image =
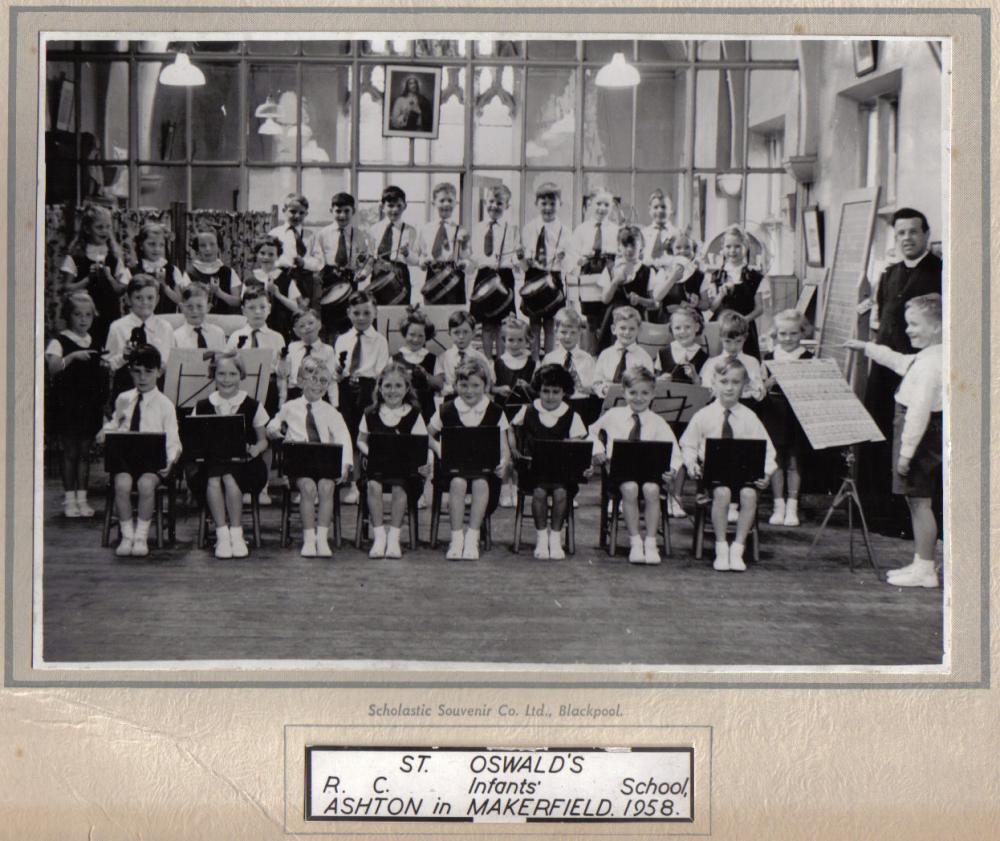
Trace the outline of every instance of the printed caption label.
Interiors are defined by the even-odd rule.
[[[515,749],[482,748],[371,748],[306,746],[306,821],[436,821],[489,823],[568,822],[690,822],[694,820],[694,748],[633,748],[629,749],[561,748]]]

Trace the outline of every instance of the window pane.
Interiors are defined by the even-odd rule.
[[[634,42],[625,40],[589,40],[584,42],[584,51],[585,59],[590,61],[597,60],[610,60],[614,53],[620,52],[624,54],[625,58],[631,61],[634,57]]]
[[[614,204],[609,215],[610,220],[619,225],[638,218],[634,205],[631,173],[626,172],[618,173],[602,173],[585,173],[584,177],[583,218],[590,218],[589,205],[589,197],[596,189],[603,189],[609,191],[614,199]]]
[[[466,42],[462,40],[436,40],[418,39],[415,43],[417,57],[464,57],[466,53]]]
[[[652,223],[649,214],[649,198],[654,189],[660,189],[670,201],[673,211],[669,220],[682,229],[690,222],[690,214],[683,188],[684,178],[683,173],[643,173],[636,175],[634,193],[635,218],[631,221],[643,227]]]
[[[238,167],[192,167],[192,206],[196,209],[213,209],[233,211],[239,210],[240,176]]]
[[[333,221],[331,202],[333,195],[338,192],[346,192],[350,190],[350,174],[348,170],[321,169],[313,167],[302,170],[302,191],[308,200],[310,209],[308,219],[309,225],[324,225]],[[275,202],[280,205],[283,203],[279,200]]]
[[[793,180],[784,173],[752,174],[747,177],[746,218],[748,228],[762,240],[767,252],[769,274],[790,274],[794,273],[795,233],[793,226],[792,211],[795,201],[795,185]]]
[[[343,40],[315,40],[313,41],[303,41],[302,46],[303,54],[308,55],[348,55],[351,51],[351,41]]]
[[[537,41],[528,41],[528,57],[535,59],[576,59],[576,42],[572,40],[566,40],[546,41],[541,40]]]
[[[303,65],[303,100],[302,162],[349,162],[351,153],[350,144],[350,69],[347,65],[329,66],[317,66]],[[293,140],[296,126],[291,126]]]
[[[260,41],[252,40],[247,42],[248,52],[252,55],[299,55],[300,42],[286,41]]]
[[[477,40],[475,43],[475,55],[482,57],[492,57],[497,58],[520,57],[524,55],[523,42],[519,41],[505,41]]]
[[[138,45],[138,51],[142,53],[164,53],[170,50],[176,50],[178,47],[177,43],[166,40],[151,40],[149,41],[140,41]]]
[[[163,161],[181,161],[187,158],[186,131],[186,88],[162,85],[158,81],[159,74],[164,65],[158,61],[148,62],[142,61],[137,64],[138,116],[138,154],[140,160]]]
[[[696,80],[695,166],[720,169],[741,168],[744,162],[744,128],[747,87],[747,72],[742,70],[711,70],[697,72]]]
[[[274,168],[248,168],[249,179],[247,207],[251,210],[265,210],[276,204],[281,207],[287,194],[297,191],[295,171],[292,167],[278,167]],[[306,224],[313,224],[317,209],[310,200],[310,210]],[[329,195],[324,202],[329,206]]]
[[[575,93],[575,76],[571,70],[547,68],[528,68],[525,117],[526,121],[526,151],[527,163],[532,166],[553,165],[572,166],[574,159],[574,143],[576,134]]]
[[[684,71],[644,69],[637,91],[637,113],[636,164],[641,167],[673,168],[682,166],[684,161],[686,106],[686,77]]]
[[[362,55],[374,55],[407,56],[411,55],[412,42],[405,39],[373,39],[373,40],[361,42],[361,51]]]
[[[430,198],[433,187],[439,180],[446,180],[457,185],[457,181],[446,176],[439,178],[438,174],[414,172],[391,172],[366,171],[358,173],[358,197],[359,212],[372,224],[380,218],[380,200],[383,189],[389,185],[398,186],[406,195],[407,206],[403,218],[406,223],[418,227],[428,221],[433,210],[430,205]],[[459,218],[456,211],[453,218]]]
[[[297,87],[295,70],[293,66],[272,64],[268,65],[251,65],[249,70],[247,111],[248,115],[247,160],[262,162],[295,161],[296,141],[294,133],[288,131],[297,124]]]
[[[770,40],[756,40],[750,41],[750,58],[755,61],[762,60],[798,60],[798,46],[796,40],[776,39]]]
[[[521,149],[522,139],[520,113],[523,106],[523,92],[521,69],[510,66],[478,68],[475,72],[474,89],[475,103],[473,115],[474,126],[473,135],[474,144],[473,159],[477,164],[519,164],[521,160]]]
[[[409,162],[409,141],[404,138],[382,138],[383,112],[384,70],[383,66],[366,66],[361,68],[361,83],[359,156],[362,163],[385,163],[404,164]]]
[[[638,43],[639,55],[640,60],[653,61],[682,61],[687,59],[687,41],[640,40]]]
[[[74,67],[71,62],[58,62],[48,61],[46,65],[46,131],[68,132],[72,134],[76,129],[75,110],[75,96]],[[69,137],[71,156],[75,157],[75,140]]]
[[[170,167],[140,166],[139,171],[139,207],[161,209],[169,206],[171,202],[187,202],[187,178],[186,167]]]
[[[583,124],[584,138],[583,149],[585,166],[628,167],[632,165],[632,144],[633,98],[632,89],[610,89],[597,87],[594,81],[598,69],[588,68],[584,75],[585,92]]]
[[[128,50],[129,41],[118,41],[107,39],[109,40],[93,40],[80,42],[79,49],[85,52],[105,53],[114,52],[124,52]],[[62,42],[66,44],[72,42]]]
[[[520,173],[516,171],[481,171],[473,173],[473,205],[471,209],[471,222],[476,222],[486,220],[486,189],[503,184],[510,190],[512,195],[508,209],[504,214],[504,219],[514,225],[521,225]],[[518,243],[509,241],[504,246],[504,252],[515,249]]]
[[[239,41],[234,40],[232,41],[210,41],[196,42],[194,45],[194,52],[213,53],[234,53],[239,51],[240,45]]]
[[[465,123],[464,89],[465,85],[465,68],[445,68],[443,75],[438,139],[433,141],[416,140],[414,147],[415,163],[420,164],[432,163],[461,165],[464,161]]]
[[[233,65],[205,64],[206,85],[192,89],[191,100],[192,157],[197,160],[236,160],[239,156],[238,138],[240,121],[239,104],[239,83],[238,68]]]
[[[580,221],[581,216],[576,207],[574,193],[574,181],[572,172],[527,172],[526,177],[526,192],[524,198],[524,223],[538,215],[535,205],[535,193],[539,186],[545,183],[553,183],[560,188],[562,200],[558,210],[558,217],[563,223],[571,228]]]
[[[750,137],[756,134],[772,135],[778,132],[794,131],[798,121],[799,94],[798,87],[798,71],[788,70],[768,70],[764,71],[751,71],[750,76],[749,125]],[[758,163],[760,158],[751,144],[748,156],[748,165],[781,166],[781,160],[769,159],[765,156],[763,164]]]
[[[96,157],[111,159],[126,159],[128,154],[128,107],[129,69],[125,61],[94,63],[86,62],[80,65],[79,89],[80,105],[79,125],[81,133],[81,146],[93,144],[96,151]]]
[[[720,42],[717,40],[696,41],[697,49],[697,58],[700,60],[718,60],[720,56]]]

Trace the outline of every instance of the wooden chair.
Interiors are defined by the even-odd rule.
[[[368,477],[363,470],[357,484],[359,496],[356,524],[355,547],[361,550],[364,539],[371,539],[370,529],[371,525],[367,494],[367,485]],[[411,551],[417,548],[419,543],[418,532],[419,528],[418,515],[418,502],[422,489],[422,484],[420,490],[415,494],[407,492],[407,500],[406,519],[408,523],[409,541],[408,547]]]
[[[260,515],[258,494],[251,494],[251,501],[250,508],[252,528],[252,544],[255,549],[259,549],[261,545],[260,530]],[[207,543],[209,522],[211,518],[209,515],[207,501],[202,501],[199,512],[199,519],[197,537],[197,548],[204,549]]]
[[[694,518],[693,549],[695,558],[700,561],[703,557],[705,530],[711,525],[711,513],[712,502],[711,495],[706,498],[700,493],[696,503]],[[755,563],[759,563],[760,558],[759,533],[759,491],[758,494],[758,504],[755,510],[755,518],[747,538],[747,544],[751,551],[751,557]],[[736,523],[727,522],[726,536],[728,541],[730,535],[735,533]]]
[[[519,486],[517,490],[517,495],[514,518],[514,535],[511,549],[515,554],[519,553],[523,526],[525,504],[528,494]],[[575,526],[574,503],[576,493],[568,494],[566,520],[563,528],[566,535],[566,550],[569,555],[575,554]]]
[[[292,496],[297,491],[287,477],[281,477],[270,486],[277,489],[279,494],[280,518],[280,546],[285,547],[291,545],[290,523],[292,514]],[[340,549],[342,545],[341,522],[341,507],[340,492],[347,483],[336,483],[333,498],[333,511],[332,524],[334,549]]]
[[[435,475],[432,485],[432,494],[431,517],[429,540],[431,549],[436,549],[438,545],[443,495],[447,481],[446,477]],[[490,551],[492,547],[492,533],[491,514],[487,513],[484,519],[481,530],[481,542],[485,551]]]
[[[162,549],[168,543],[172,545],[176,542],[176,482],[173,470],[165,480],[160,482],[155,491],[153,524],[156,530],[156,547]],[[102,528],[101,547],[110,547],[112,528],[120,526],[119,518],[114,510],[115,491],[113,477],[109,477],[105,495],[105,509]],[[138,492],[134,483],[130,496],[134,510],[138,500]]]
[[[636,343],[645,349],[655,361],[659,350],[669,345],[672,340],[672,333],[669,325],[643,321],[640,325]]]
[[[600,509],[599,545],[606,550],[609,556],[614,556],[617,550],[618,540],[618,525],[621,512],[621,498],[620,489],[609,481],[607,470],[603,469],[602,474]],[[672,546],[670,522],[667,505],[669,488],[661,488],[660,497],[660,534],[663,541],[666,556],[672,556]]]

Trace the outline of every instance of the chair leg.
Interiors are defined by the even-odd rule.
[[[573,498],[568,499],[567,514],[567,550],[570,555],[575,554],[576,547],[575,532],[575,517],[573,503]]]
[[[341,510],[340,489],[340,485],[335,485],[333,500],[333,528],[334,548],[338,550],[342,547],[341,522]]]
[[[176,517],[177,507],[176,494],[177,492],[176,483],[172,478],[168,480],[167,497],[167,511],[168,539],[170,545],[176,545]]]
[[[661,499],[661,509],[660,513],[661,521],[661,529],[663,536],[665,553],[668,557],[672,556],[671,533],[670,520],[668,512],[668,499]]]
[[[487,515],[484,519],[483,526],[483,531],[484,549],[488,552],[492,550],[492,534],[491,515]]]
[[[418,496],[408,497],[408,515],[409,537],[409,549],[412,551],[417,549],[418,545],[418,528],[419,524],[418,519],[419,515],[418,500]]]
[[[260,511],[258,494],[252,495],[251,508],[252,527],[253,539],[253,545],[255,549],[261,548],[260,525]]]
[[[600,499],[599,539],[599,548],[607,549],[608,541],[608,514],[607,507],[609,502],[609,498],[602,484]]]
[[[112,486],[109,485],[108,491],[106,495],[106,501],[102,531],[101,540],[101,546],[107,548],[110,544],[110,535],[112,523],[112,517],[114,501]]]
[[[355,549],[361,549],[363,544],[363,538],[368,519],[367,514],[367,491],[363,495],[359,488],[359,499],[357,509],[356,520]]]
[[[206,506],[203,502],[199,510],[199,520],[198,525],[196,546],[200,550],[205,549],[207,534],[207,527]]]
[[[696,560],[701,560],[703,555],[705,517],[705,510],[703,506],[697,505],[695,510],[694,523],[694,555]]]
[[[291,499],[291,493],[290,486],[282,489],[279,542],[283,548],[289,545],[289,526]]]
[[[608,555],[613,557],[616,553],[617,549],[618,527],[620,501],[620,497],[614,497],[612,501],[612,508],[610,516],[610,532],[607,544],[607,551]]]
[[[165,501],[165,495],[158,491],[154,491],[154,512],[157,532],[156,545],[158,549],[164,548],[164,524],[163,505]]]
[[[432,492],[432,497],[431,516],[429,541],[431,550],[438,548],[438,536],[441,514],[442,492],[435,487]]]
[[[520,547],[523,513],[525,501],[525,494],[518,489],[514,518],[512,553],[519,554]]]

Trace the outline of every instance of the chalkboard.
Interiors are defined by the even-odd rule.
[[[883,441],[884,437],[879,428],[849,385],[835,361],[830,359],[767,361],[768,370],[776,379],[808,439],[811,446],[816,450],[865,442]]]
[[[869,286],[866,275],[874,231],[879,191],[877,187],[852,191],[847,194],[842,205],[826,292],[822,324],[819,339],[819,357],[835,360],[846,378],[856,389],[863,386],[854,369],[854,360],[843,345],[849,339],[867,337],[859,334],[858,304],[869,297]]]

